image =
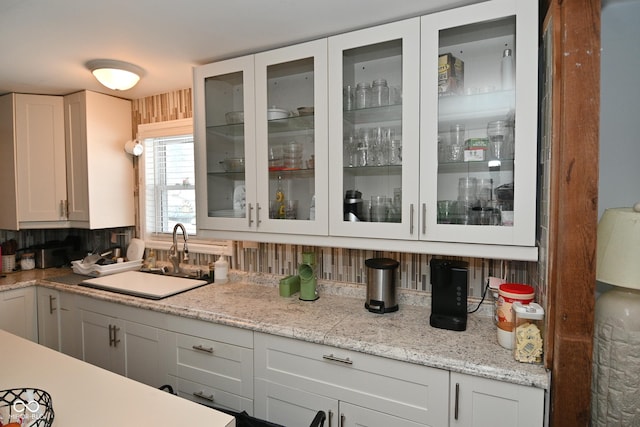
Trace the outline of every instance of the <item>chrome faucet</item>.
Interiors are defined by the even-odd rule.
[[[178,223],[174,226],[173,233],[173,243],[169,251],[169,260],[173,267],[173,273],[180,273],[180,260],[178,251],[177,246],[177,231],[179,227],[182,231],[183,237],[184,238],[183,255],[182,261],[186,263],[189,259],[188,252],[188,244],[187,246],[188,236],[187,231],[182,223]]]

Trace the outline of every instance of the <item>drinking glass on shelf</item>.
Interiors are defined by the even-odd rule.
[[[343,88],[343,108],[345,111],[349,111],[354,109],[355,107],[355,89],[352,85],[348,85]]]
[[[462,124],[455,124],[450,127],[448,146],[447,144],[447,161],[454,162],[461,161],[463,157],[466,134],[465,126]]]
[[[387,196],[371,196],[371,222],[386,222],[388,219],[390,200]]]
[[[400,138],[395,138],[390,141],[389,146],[389,164],[394,165],[402,165],[402,142]]]
[[[511,146],[513,138],[513,128],[507,120],[490,121],[487,126],[487,135],[489,139],[489,149],[491,160],[503,160],[511,157]]]
[[[298,200],[286,200],[285,203],[285,218],[288,219],[297,219]]]

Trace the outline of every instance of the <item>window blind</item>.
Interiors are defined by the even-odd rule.
[[[152,235],[171,233],[175,224],[182,223],[190,234],[196,234],[196,212],[195,189],[194,156],[194,141],[192,135],[150,137],[144,140],[145,152],[145,178],[146,232]]]

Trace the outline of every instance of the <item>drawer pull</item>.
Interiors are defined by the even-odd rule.
[[[332,354],[328,354],[330,355],[322,355],[323,359],[327,360],[341,363],[349,365],[350,365],[354,364],[352,360],[348,358],[341,358],[337,357]]]
[[[332,423],[333,413],[330,409],[328,412],[328,427],[332,427]]]
[[[213,394],[209,395],[207,395],[203,392],[205,391],[197,391],[199,392],[194,392],[193,395],[195,396],[209,401],[212,402],[214,401],[214,396]]]
[[[191,347],[195,350],[205,352],[211,354],[213,354],[214,350],[213,347],[205,347],[202,345],[194,345]]]

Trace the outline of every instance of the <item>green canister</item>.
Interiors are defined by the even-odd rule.
[[[319,298],[316,287],[317,285],[316,266],[315,261],[315,253],[311,252],[306,252],[302,254],[302,262],[299,266],[298,272],[300,279],[300,294],[299,299],[306,301],[313,301]]]

